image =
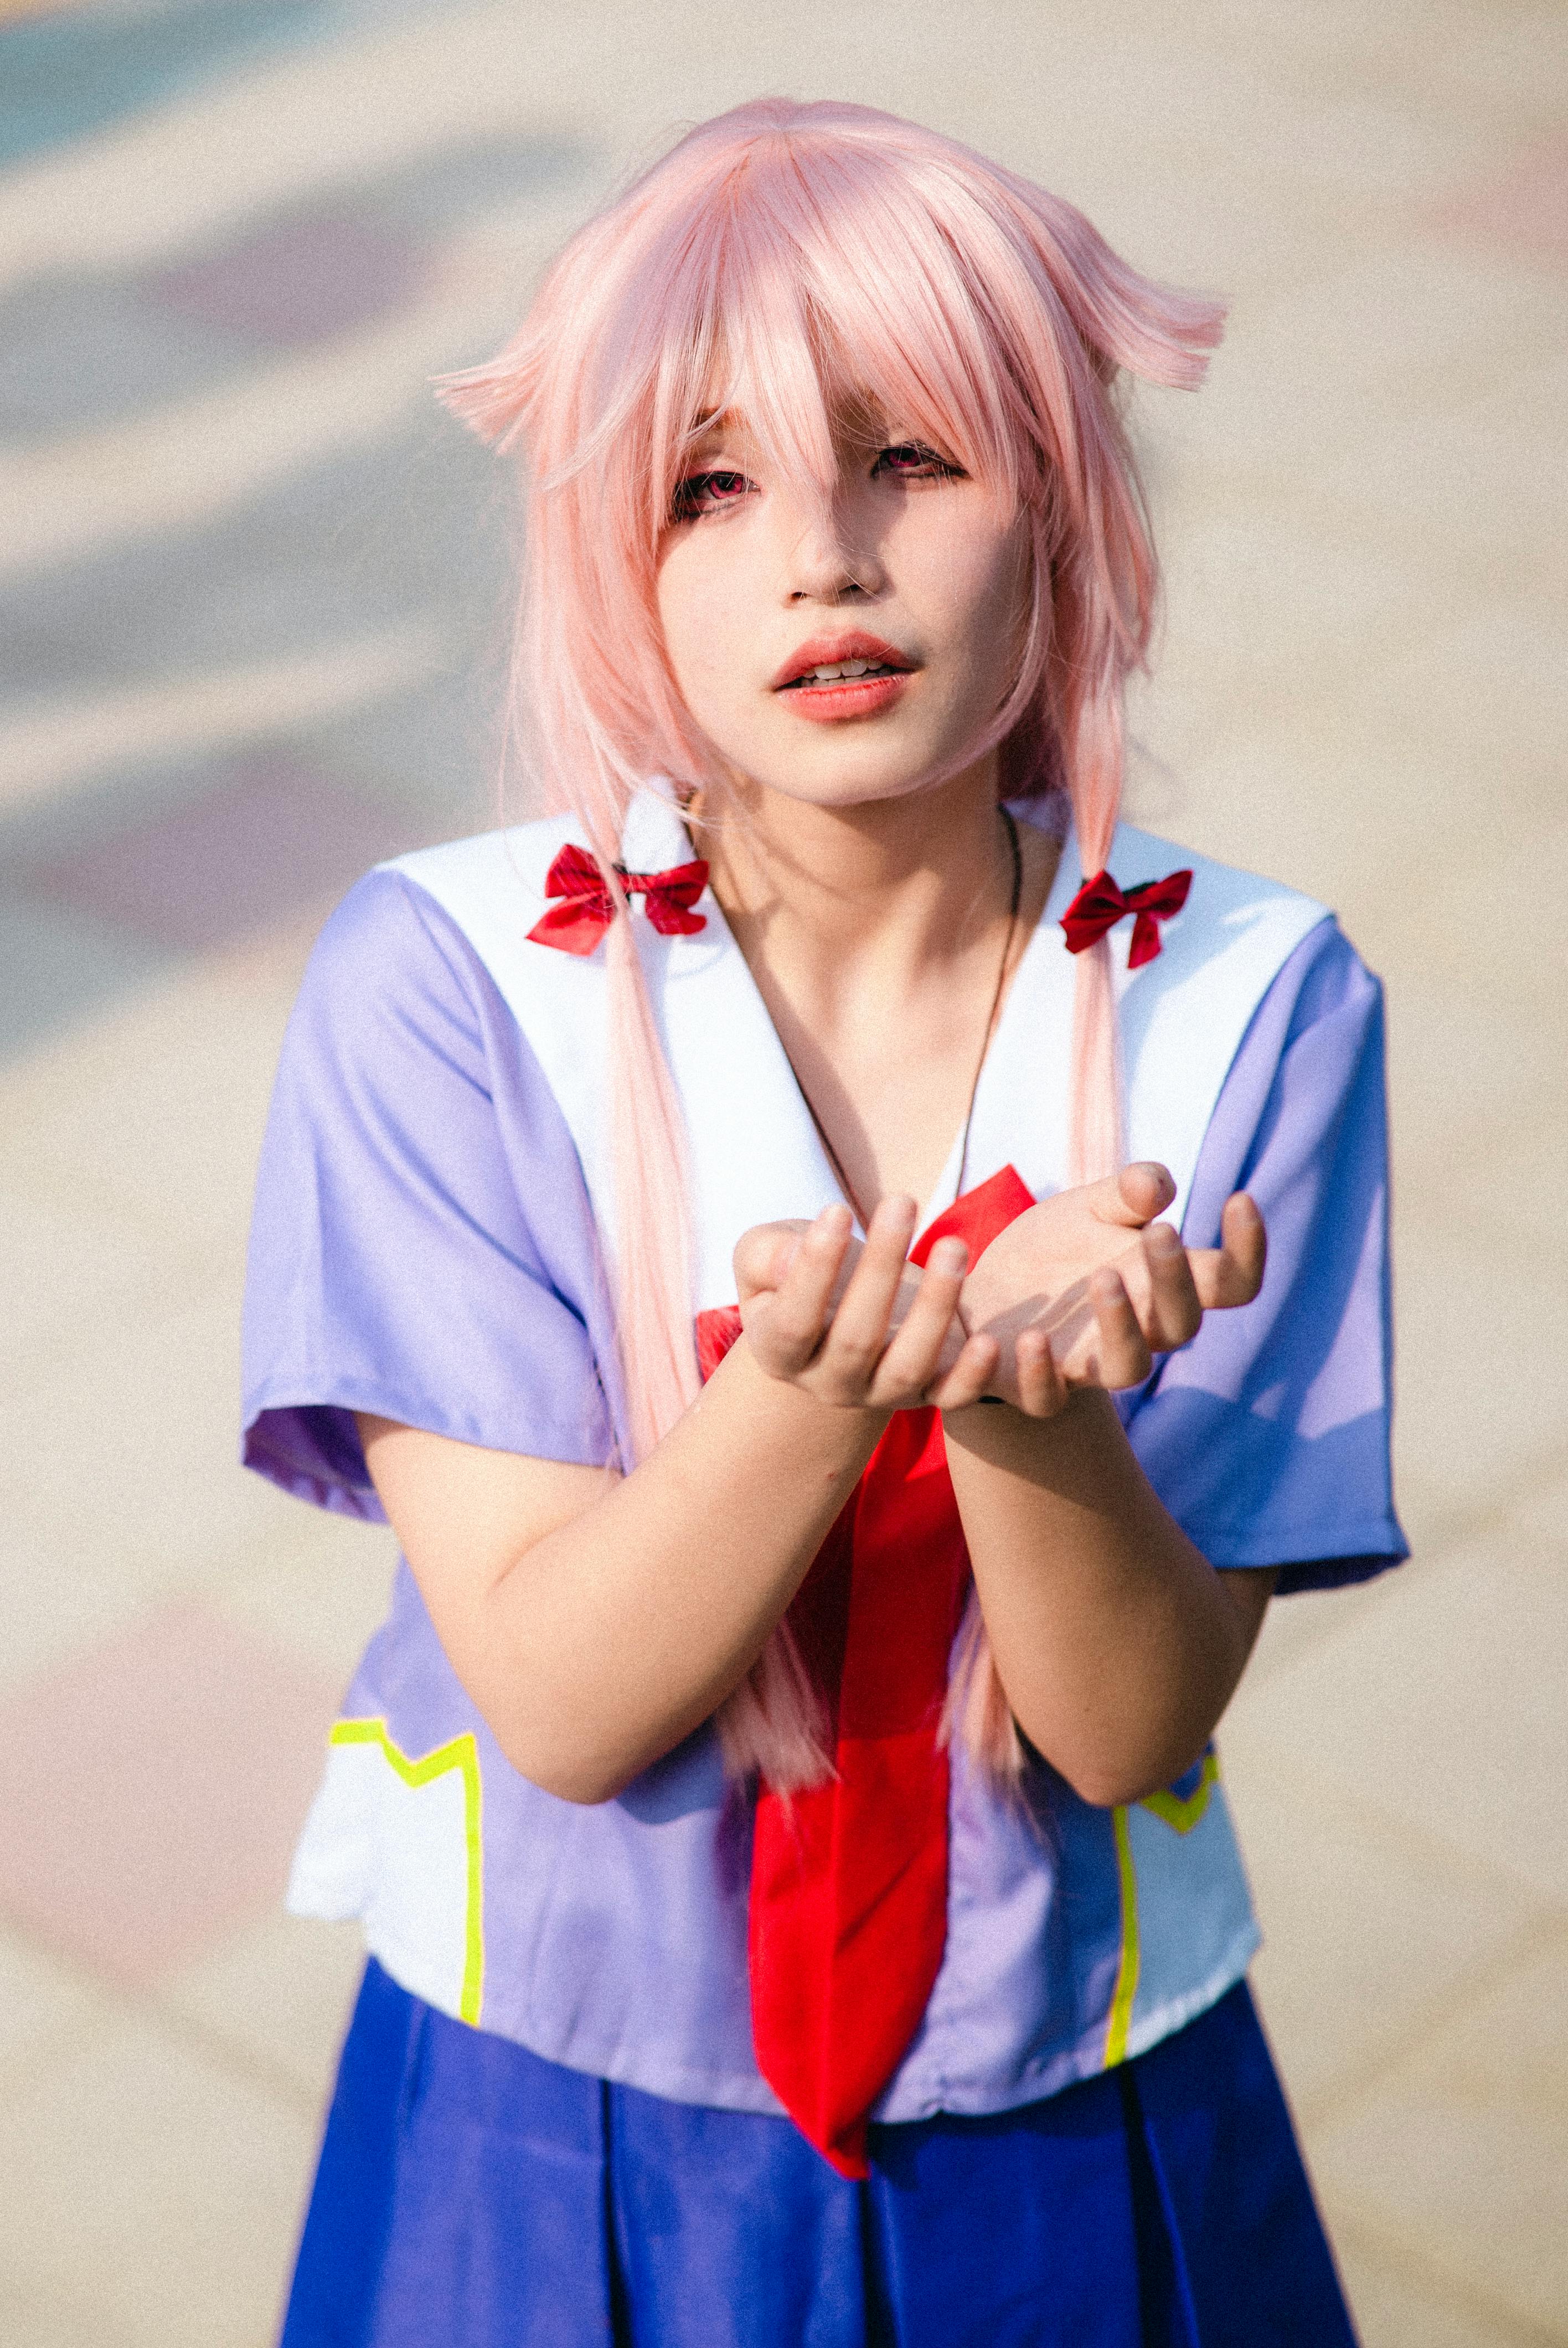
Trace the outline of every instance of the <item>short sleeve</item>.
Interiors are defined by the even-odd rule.
[[[482,1447],[579,1464],[601,1465],[616,1449],[601,1358],[610,1323],[594,1228],[579,1163],[560,1111],[517,1025],[466,939],[425,891],[393,870],[368,874],[331,917],[310,961],[284,1041],[261,1160],[249,1254],[244,1323],[244,1461],[288,1490],[343,1513],[380,1519],[353,1416],[363,1410]]]
[[[1264,1287],[1252,1306],[1208,1315],[1191,1346],[1168,1357],[1125,1412],[1131,1441],[1170,1512],[1216,1567],[1279,1567],[1282,1593],[1363,1580],[1409,1554],[1394,1509],[1389,1448],[1392,1394],[1384,1039],[1381,989],[1333,922],[1325,921],[1296,948],[1259,1006],[1228,1075],[1201,1150],[1183,1231],[1189,1246],[1215,1245],[1225,1200],[1239,1188],[1253,1195],[1268,1226],[1269,1248]]]

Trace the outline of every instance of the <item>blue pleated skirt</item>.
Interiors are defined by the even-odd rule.
[[[785,2120],[671,2102],[558,2066],[495,2034],[456,2024],[405,1993],[371,1962],[345,2044],[282,2333],[282,2348],[1356,2348],[1353,2333],[1273,2065],[1245,1984],[1142,2057],[1036,2104],[995,2116],[871,2128],[869,2182],[842,2180]]]

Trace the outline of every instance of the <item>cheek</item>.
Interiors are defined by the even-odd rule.
[[[953,650],[979,688],[989,693],[999,675],[1009,675],[1018,656],[1027,614],[1029,566],[1027,530],[1021,520],[999,529],[988,515],[939,532],[924,532],[906,550],[901,573],[911,606]]]
[[[659,570],[656,601],[669,661],[681,695],[701,724],[721,715],[744,672],[745,597],[724,545],[705,539],[699,529],[674,541]]]
[[[666,553],[658,572],[656,596],[658,614],[671,666],[683,695],[689,694],[692,671],[708,633],[703,623],[707,606],[712,600],[702,565],[692,561],[690,540],[677,541]]]

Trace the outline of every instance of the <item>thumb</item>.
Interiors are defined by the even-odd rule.
[[[1102,1222],[1131,1229],[1142,1228],[1161,1213],[1175,1196],[1175,1185],[1168,1169],[1155,1161],[1141,1161],[1122,1169],[1117,1173],[1088,1187],[1087,1199],[1091,1212]]]
[[[744,1303],[757,1293],[781,1285],[807,1226],[803,1220],[759,1225],[743,1234],[734,1250],[733,1263],[739,1302]]]

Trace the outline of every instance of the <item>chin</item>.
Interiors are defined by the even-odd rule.
[[[804,758],[796,749],[792,756],[734,764],[755,786],[787,798],[823,808],[849,808],[911,797],[961,771],[970,755],[961,751],[943,756],[924,747],[898,755],[891,745],[845,744],[837,757]]]

